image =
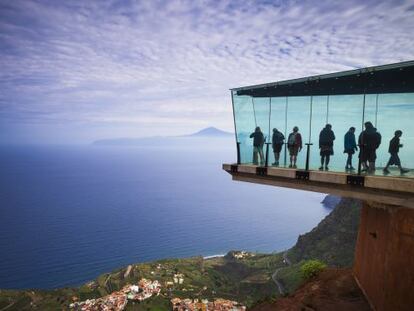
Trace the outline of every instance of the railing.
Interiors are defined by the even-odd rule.
[[[355,156],[358,156],[358,167],[356,171],[348,170],[344,170],[344,172],[351,175],[362,176],[367,174],[371,174],[382,175],[382,169],[377,169],[376,171],[372,172],[369,171],[368,167],[363,169],[360,154],[364,152],[364,145],[358,145],[359,149],[359,154],[355,153]],[[304,171],[308,171],[317,170],[314,162],[314,169],[311,168],[311,161],[312,147],[315,144],[310,142],[311,143],[305,143],[306,147],[306,153],[305,157],[304,162],[298,162],[298,169]],[[248,146],[251,153],[250,155],[245,154],[244,158],[251,156],[253,160],[253,153],[255,152],[252,145],[244,144],[241,142],[236,142],[237,154],[237,164],[254,164],[254,161],[243,161],[242,152],[241,150],[246,148]],[[269,164],[270,158],[270,154],[269,150],[272,143],[268,142],[265,142],[264,161],[260,155],[263,154],[263,150],[259,155],[260,159],[256,165],[267,168],[268,166],[272,167],[274,165]],[[283,142],[283,150],[281,150],[280,155],[284,152],[284,159],[283,164],[277,166],[284,168],[289,168],[287,161],[288,144]],[[410,173],[402,175],[404,177],[414,177],[414,173]],[[331,171],[342,171],[335,168]]]

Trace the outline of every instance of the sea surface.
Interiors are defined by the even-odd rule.
[[[232,139],[214,139],[184,138],[132,146],[0,146],[0,288],[51,288],[80,285],[104,273],[129,264],[165,258],[223,254],[230,250],[245,250],[263,252],[281,251],[292,246],[299,235],[309,231],[331,211],[320,204],[325,195],[233,181],[221,168],[221,163],[234,161],[236,155]]]

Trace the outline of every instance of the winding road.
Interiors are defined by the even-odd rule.
[[[280,270],[286,268],[284,267],[280,267],[276,269],[276,271],[272,274],[272,278],[276,285],[277,285],[279,293],[282,295],[283,295],[287,292],[286,291],[283,285],[277,278],[277,276]],[[282,256],[283,256],[283,263],[288,266],[292,265],[291,264],[291,263],[287,256],[287,251],[285,251]]]

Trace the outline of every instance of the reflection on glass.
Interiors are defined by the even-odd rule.
[[[321,150],[320,146],[321,132],[329,123],[335,136],[332,148],[333,153],[330,157],[329,171],[352,173],[358,173],[358,165],[361,148],[354,145],[359,143],[363,146],[367,146],[371,143],[369,135],[360,136],[365,129],[364,123],[370,122],[372,126],[381,136],[381,142],[370,160],[377,170],[371,174],[390,176],[414,177],[413,172],[405,170],[414,167],[414,93],[339,95],[317,96],[267,97],[238,96],[234,91],[233,99],[235,123],[237,140],[240,144],[241,163],[246,164],[256,163],[260,165],[264,164],[261,152],[266,156],[266,145],[260,150],[256,149],[256,157],[261,158],[255,160],[254,138],[250,136],[259,126],[265,142],[269,143],[268,164],[290,167],[290,154],[297,152],[297,168],[305,169],[307,152],[306,147],[307,143],[311,144],[309,151],[309,169],[316,170],[321,167]],[[302,149],[292,150],[289,146],[294,140],[288,141],[294,127],[298,128],[302,141]],[[279,147],[275,148],[273,137],[274,129],[280,132]],[[365,142],[358,141],[359,136],[365,137]],[[402,131],[397,136],[395,131]]]
[[[237,141],[240,147],[240,162],[244,164],[248,163],[252,163],[253,146],[251,140],[249,136],[254,129],[256,125],[251,97],[247,96],[239,96],[233,95],[234,115],[236,126],[236,133]]]
[[[309,129],[310,121],[310,117],[311,97],[289,97],[287,104],[287,132],[288,154],[289,159],[288,163],[294,165],[295,155],[297,153],[297,161],[296,163],[298,168],[305,168],[306,152],[305,143],[309,142],[309,137],[310,133]],[[298,136],[293,130],[296,126],[298,129]]]
[[[312,100],[312,107],[311,132],[310,143],[314,144],[310,148],[310,157],[309,155],[310,164],[309,165],[310,169],[317,169],[320,165],[320,159],[319,138],[320,132],[325,126],[328,122],[328,111],[329,107],[328,103],[332,99],[327,96],[314,96]]]
[[[363,99],[363,95],[344,95],[340,96],[331,96],[329,103],[329,123],[332,124],[332,129],[334,132],[336,137],[334,145],[334,154],[331,158],[330,169],[336,171],[345,171],[345,167],[347,163],[348,153],[344,152],[346,147],[350,148],[350,146],[345,146],[345,136],[351,127],[355,127],[356,142],[361,131],[362,125]],[[350,172],[356,172],[358,165],[358,150],[352,156],[352,166],[356,169]]]
[[[377,159],[376,163],[378,170],[381,170],[387,163],[391,155],[389,152],[390,146],[390,141],[395,137],[395,131],[400,130],[402,131],[402,135],[400,138],[400,143],[402,146],[399,150],[398,154],[403,168],[414,168],[414,122],[413,118],[414,114],[414,93],[407,93],[405,94],[380,94],[378,100],[377,130],[382,134],[382,141],[380,146],[377,151]],[[399,176],[401,172],[395,165],[394,167],[390,167],[391,175]]]
[[[286,143],[285,145],[287,134],[286,111],[286,107],[287,97],[272,97],[271,100],[270,127],[271,135],[272,149],[269,153],[269,162],[276,166],[285,166],[287,162],[287,156]],[[279,134],[277,133],[281,133],[283,137]]]

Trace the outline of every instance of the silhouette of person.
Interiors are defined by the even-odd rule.
[[[321,160],[321,167],[318,169],[322,171],[325,165],[325,170],[329,170],[328,166],[330,161],[330,156],[334,154],[333,150],[333,146],[335,138],[334,131],[333,133],[331,124],[326,124],[325,128],[322,129],[319,136],[319,144]]]
[[[284,141],[285,138],[283,134],[275,128],[273,129],[272,142],[272,146],[274,154],[275,162],[271,165],[279,166],[279,162],[280,154]]]
[[[302,138],[300,132],[299,134],[299,129],[296,125],[293,129],[293,132],[289,134],[288,139],[288,146],[290,158],[290,163],[289,167],[292,168],[297,168],[296,164],[297,160],[297,156],[298,154],[302,149]]]
[[[355,127],[351,127],[344,137],[344,152],[348,155],[346,164],[345,169],[346,170],[355,170],[355,169],[352,165],[352,159],[353,155],[358,149],[356,142],[355,133]]]
[[[260,127],[256,127],[254,132],[250,135],[250,138],[253,138],[253,164],[258,165],[260,165],[264,163],[263,147],[265,139],[263,134],[261,131]]]
[[[381,136],[380,134],[370,121],[366,121],[364,125],[365,125],[365,130],[361,132],[358,139],[358,143],[360,147],[360,152],[359,156],[361,161],[363,171],[366,171],[371,174],[375,172],[376,151],[381,143]]]
[[[402,131],[400,130],[396,130],[398,131],[395,131],[394,137],[390,140],[388,153],[389,152],[391,154],[390,158],[386,166],[383,170],[384,174],[386,175],[390,173],[388,169],[388,167],[392,165],[396,165],[400,169],[400,173],[403,174],[409,172],[409,170],[407,169],[402,168],[400,159],[398,153],[399,153],[399,149],[403,147],[403,144],[400,144],[400,138],[402,135]]]

